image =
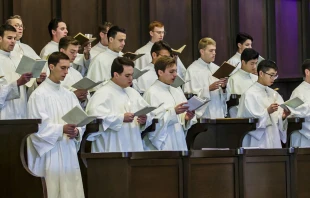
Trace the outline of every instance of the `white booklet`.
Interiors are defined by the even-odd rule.
[[[137,79],[144,74],[150,70],[139,70],[138,68],[134,68],[133,79]]]
[[[162,103],[156,107],[150,106],[145,107],[142,109],[134,113],[135,116],[145,115],[160,107],[163,103]]]
[[[208,103],[211,100],[204,100],[196,96],[194,96],[187,101],[188,104],[183,105],[185,106],[189,106],[189,110],[188,108],[189,111],[193,111]]]
[[[289,100],[282,104],[280,106],[287,111],[289,111],[288,107],[292,108],[294,109],[303,104],[305,103],[300,99],[301,98],[296,97],[294,98],[290,100]]]
[[[75,124],[79,127],[81,127],[86,125],[98,117],[99,116],[88,116],[85,111],[81,109],[81,107],[76,106],[72,109],[61,118],[67,123],[70,124]]]
[[[174,81],[170,86],[175,87],[173,88],[177,88],[182,85],[190,81],[191,80],[186,81],[183,79],[178,75],[177,75]]]
[[[71,86],[72,87],[76,89],[83,89],[87,90],[91,89],[96,86],[102,83],[104,81],[101,81],[95,82],[90,79],[86,77],[85,77],[79,81]]]
[[[23,55],[23,56],[16,70],[16,73],[21,74],[21,75],[27,73],[32,73],[33,78],[38,78],[40,75],[44,66],[47,61],[45,60],[40,59],[38,60],[33,59],[27,56]]]

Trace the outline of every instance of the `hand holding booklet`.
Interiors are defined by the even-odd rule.
[[[47,61],[45,60],[36,60],[24,55],[23,56],[16,70],[16,73],[21,74],[21,75],[27,73],[32,73],[33,78],[37,78],[41,76],[40,75],[44,66]]]
[[[78,34],[74,36],[74,40],[75,38],[78,42],[79,40],[79,44],[82,45],[86,43],[87,42],[93,42],[93,41],[97,39],[95,38],[89,38],[84,35],[85,34],[79,33]]]
[[[160,107],[163,103],[162,103],[156,107],[150,106],[145,107],[142,109],[134,113],[135,116],[138,116],[145,115]]]
[[[69,124],[74,124],[78,126],[76,127],[81,127],[86,125],[98,117],[96,116],[88,116],[85,111],[80,108],[81,107],[76,106],[72,109],[61,118],[65,121],[65,122]]]
[[[82,89],[89,90],[93,88],[94,87],[95,87],[103,82],[104,81],[101,81],[95,82],[86,77],[85,77],[79,81],[71,86],[72,87],[76,89]]]
[[[137,79],[147,72],[150,70],[139,70],[138,68],[134,68],[133,79]]]
[[[189,110],[188,108],[189,111],[193,111],[208,103],[211,100],[204,100],[196,96],[192,96],[194,97],[190,98],[184,106],[189,106]]]
[[[288,106],[289,107],[294,109],[303,104],[305,103],[300,99],[301,98],[296,97],[292,99],[287,101],[279,106],[282,107],[284,110],[289,111],[289,110]]]
[[[175,88],[176,88],[190,81],[191,80],[187,81],[186,81],[179,76],[177,75],[174,81],[170,86],[174,87]]]

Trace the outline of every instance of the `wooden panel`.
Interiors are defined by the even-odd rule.
[[[301,23],[299,19],[300,13],[300,1],[286,0],[276,0],[275,8],[276,18],[276,46],[277,64],[279,68],[278,74],[280,78],[288,78],[301,77],[302,50],[301,41]]]
[[[99,0],[86,0],[88,1],[80,0],[67,0],[65,1],[61,1],[61,12],[62,18],[66,23],[68,27],[69,33],[69,35],[73,36],[80,32],[84,33],[85,34],[89,33],[95,35],[97,31],[98,25],[102,22],[101,19],[101,1]]]
[[[50,39],[51,41],[48,31],[48,24],[50,20],[51,20],[53,16],[52,12],[53,4],[52,0],[43,0],[45,1],[39,0],[25,1],[19,0],[13,0],[13,15],[19,15],[22,17],[24,26],[27,27],[22,38],[22,42],[23,42],[29,45],[39,54],[41,50],[46,44]]]
[[[172,48],[178,49],[180,47],[185,44],[187,45],[185,49],[180,56],[180,60],[181,59],[185,67],[187,67],[192,63],[194,59],[192,51],[193,51],[193,47],[197,47],[198,43],[193,46],[192,43],[192,25],[191,0],[177,0],[177,4],[175,0],[151,0],[150,3],[150,21],[158,20],[164,23],[165,27],[165,31],[167,31],[167,35],[165,35],[164,40],[170,44]]]
[[[266,18],[266,10],[264,4],[264,0],[239,0],[239,22],[240,32],[245,32],[249,34],[253,37],[254,41],[252,47],[260,53],[262,57],[267,58],[267,39]]]
[[[136,50],[146,43],[142,44],[140,40],[141,35],[140,34],[140,0],[122,1],[124,0],[107,0],[106,3],[106,13],[107,21],[109,21],[113,23],[113,24],[126,29],[126,43],[123,52],[131,51],[132,52],[136,51]],[[145,31],[147,32],[148,27],[145,27]]]
[[[225,61],[229,59],[231,54],[230,51],[230,40],[235,38],[230,38],[230,5],[229,1],[225,0],[218,0],[216,1],[201,1],[201,25],[202,37],[210,37],[216,41],[217,45],[217,52],[215,62],[217,65],[221,65]]]

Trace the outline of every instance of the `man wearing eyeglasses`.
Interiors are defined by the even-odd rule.
[[[98,30],[98,35],[99,41],[96,45],[92,47],[90,53],[92,58],[93,57],[94,57],[100,53],[106,51],[108,47],[108,42],[107,33],[109,29],[113,26],[111,22],[106,22],[102,25],[99,25]]]
[[[251,48],[246,48],[248,49],[244,49],[241,55],[241,68],[235,73],[229,77],[227,85],[227,98],[229,101],[231,93],[232,94],[236,94],[241,95],[251,86],[257,81],[258,77],[259,76],[255,75],[257,72],[257,65],[259,54],[258,52]],[[235,117],[237,116],[238,108],[239,107],[235,106],[229,109],[229,116],[231,117]]]
[[[283,103],[282,97],[274,90],[268,87],[273,84],[275,79],[278,77],[277,72],[278,69],[276,63],[270,60],[264,60],[259,63],[257,70],[258,76],[258,81],[253,84],[242,96],[240,102],[237,117],[245,118],[252,117],[260,119],[256,125],[256,130],[250,131],[244,138],[242,143],[243,147],[275,148],[282,148],[281,141],[285,143],[286,141],[287,120],[287,116],[290,115],[290,111],[283,110],[282,108],[279,108],[279,104]]]
[[[135,61],[135,67],[141,70],[142,69],[147,66],[151,61],[152,63],[152,57],[150,52],[153,45],[156,42],[163,40],[166,33],[167,33],[164,28],[164,24],[158,21],[154,21],[149,24],[149,32],[151,39],[147,44],[139,49],[134,53],[139,54],[145,54],[145,55]],[[186,69],[178,56],[177,59],[177,65],[178,75],[183,78],[185,77]]]

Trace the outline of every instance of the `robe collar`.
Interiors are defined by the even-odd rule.
[[[256,85],[259,89],[267,91],[267,88],[268,86],[263,85],[257,82],[256,81],[254,85]]]
[[[10,52],[5,52],[7,51],[0,50],[0,54],[4,55],[5,56],[10,57]]]
[[[240,69],[237,71],[241,74],[240,75],[251,78],[251,74],[250,73],[243,70],[244,69]]]
[[[156,86],[157,84],[158,86],[163,88],[164,89],[169,90],[170,89],[170,85],[166,84],[161,81],[157,79],[155,82]]]
[[[47,84],[55,90],[59,90],[61,85],[61,83],[58,84],[53,82],[54,81],[52,81],[47,77],[45,80],[46,84]]]
[[[241,54],[238,52],[236,52],[235,56],[238,56],[241,60]]]
[[[59,43],[56,42],[52,40],[49,42],[54,45],[59,46]]]
[[[148,45],[153,46],[154,44],[154,43],[150,41],[145,45]]]
[[[309,83],[305,81],[302,82],[302,83],[304,87],[308,88],[309,90],[310,88],[310,83]]]
[[[115,83],[111,80],[110,79],[109,83],[113,88],[117,90],[125,92],[124,91],[126,90]]]
[[[99,40],[99,42],[97,44],[98,47],[102,49],[106,49],[104,50],[108,49],[108,47],[103,45],[102,44]]]
[[[113,55],[113,56],[118,57],[119,56],[119,52],[115,52],[108,48],[107,48],[106,52]]]
[[[198,61],[201,65],[206,66],[209,68],[211,63],[210,61],[210,63],[206,63],[205,61],[200,58],[199,57]]]

